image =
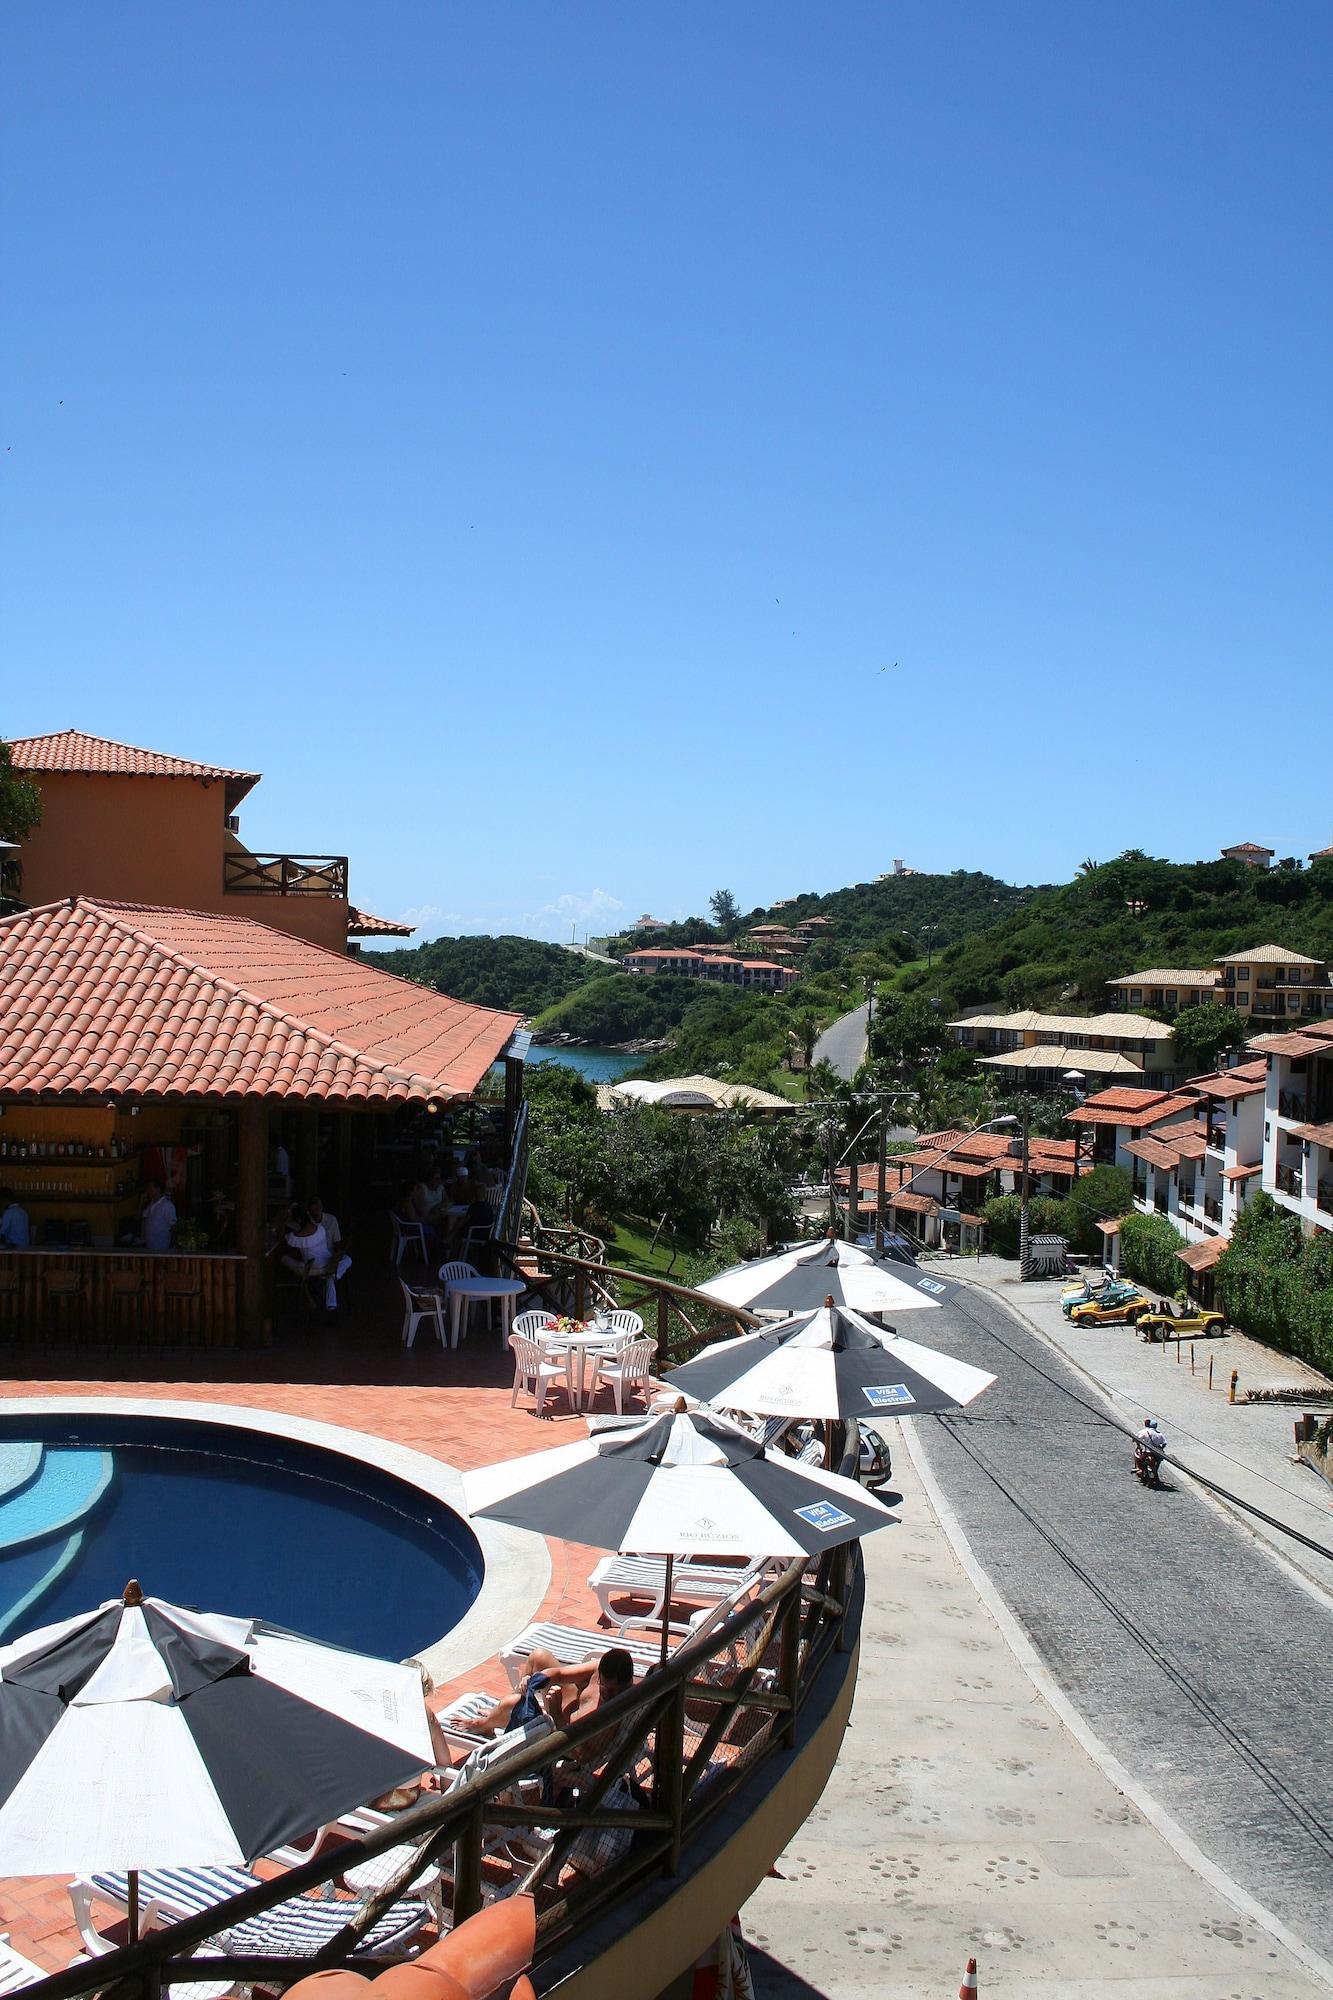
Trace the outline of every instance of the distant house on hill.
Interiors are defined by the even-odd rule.
[[[631,932],[641,934],[652,932],[659,932],[666,928],[665,922],[645,913],[640,916],[630,927]]]
[[[660,972],[771,992],[785,989],[798,977],[794,968],[757,958],[741,956],[724,948],[712,947],[648,948],[627,953],[622,962],[630,972],[646,976]]]
[[[1088,1017],[1048,1015],[1029,1009],[1002,1015],[971,1015],[949,1023],[958,1046],[972,1050],[981,1062],[1032,1089],[1060,1089],[1068,1071],[1107,1082],[1116,1077],[1166,1090],[1174,1079],[1175,1058],[1168,1024],[1146,1017],[1116,1013]]]
[[[1333,991],[1328,964],[1272,943],[1222,957],[1212,969],[1155,968],[1110,980],[1107,984],[1118,993],[1120,1004],[1129,1009],[1156,1008],[1171,1015],[1210,1000],[1232,1007],[1248,1020],[1263,1022],[1294,1017],[1320,1017],[1333,1012]]]
[[[1235,860],[1260,869],[1268,869],[1275,855],[1275,851],[1248,841],[1224,848],[1220,851],[1222,858]]]

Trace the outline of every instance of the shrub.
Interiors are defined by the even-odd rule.
[[[1163,1216],[1134,1213],[1124,1215],[1120,1233],[1122,1266],[1129,1277],[1151,1289],[1167,1296],[1177,1296],[1184,1289],[1185,1269],[1178,1260],[1178,1252],[1185,1247],[1185,1239]]]
[[[1333,1373],[1333,1245],[1325,1233],[1305,1240],[1298,1219],[1280,1208],[1267,1194],[1256,1194],[1236,1221],[1230,1244],[1217,1265],[1218,1302],[1230,1321],[1260,1341],[1300,1357],[1326,1373]]]
[[[1132,1208],[1132,1180],[1127,1170],[1108,1165],[1099,1165],[1076,1182],[1064,1202],[1067,1225],[1066,1231],[1073,1249],[1099,1255],[1103,1247],[1102,1233],[1097,1227],[1097,1221],[1125,1216]]]
[[[990,1247],[996,1254],[1007,1257],[1018,1257],[1021,1227],[1021,1197],[1015,1193],[990,1198],[981,1210],[988,1229]],[[1068,1235],[1065,1203],[1052,1197],[1036,1196],[1029,1203],[1029,1234],[1051,1234]]]

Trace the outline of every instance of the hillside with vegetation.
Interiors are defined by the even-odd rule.
[[[891,979],[895,990],[939,996],[945,1008],[1057,1006],[1067,1011],[1101,1011],[1110,1001],[1109,979],[1154,967],[1203,968],[1229,953],[1273,942],[1318,958],[1333,959],[1333,862],[1322,860],[1303,868],[1293,859],[1265,872],[1231,861],[1173,864],[1133,850],[1107,863],[1086,862],[1072,883],[1033,890],[993,924],[945,947],[929,970],[919,963],[899,970]]]
[[[414,947],[365,954],[378,969],[408,978],[472,1004],[536,1015],[590,980],[590,961],[560,946],[514,935],[443,937]]]

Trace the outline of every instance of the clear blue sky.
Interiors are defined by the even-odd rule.
[[[4,172],[2,733],[74,726],[266,772],[241,824],[253,847],[351,852],[354,899],[385,913],[420,912],[423,930],[604,928],[621,913],[687,914],[721,884],[751,904],[912,864],[1050,880],[1132,843],[1185,859],[1245,837],[1300,854],[1332,838],[1329,512],[1333,7],[1313,4],[671,4],[301,0],[213,6],[9,0],[0,15]]]

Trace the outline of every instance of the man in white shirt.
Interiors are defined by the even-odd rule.
[[[151,1178],[145,1182],[145,1198],[142,1211],[142,1225],[144,1245],[148,1251],[159,1253],[169,1252],[172,1247],[172,1236],[177,1220],[177,1213],[161,1182]]]
[[[10,1248],[26,1248],[30,1246],[30,1224],[28,1214],[18,1203],[11,1189],[3,1188],[0,1192],[0,1245]]]
[[[352,1260],[344,1253],[342,1233],[338,1219],[324,1208],[321,1200],[317,1197],[309,1203],[309,1213],[313,1222],[323,1228],[328,1246],[328,1260],[326,1265],[325,1308],[330,1313],[336,1312],[338,1303],[336,1284],[351,1267]]]

